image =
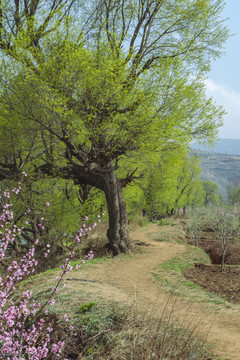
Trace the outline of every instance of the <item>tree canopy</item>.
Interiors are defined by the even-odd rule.
[[[108,233],[111,249],[116,253],[129,250],[131,246],[128,237],[126,207],[121,189],[136,178],[138,161],[143,162],[142,154],[154,162],[161,152],[173,148],[187,146],[193,138],[212,140],[221,124],[223,110],[206,97],[203,79],[210,67],[211,60],[221,55],[222,47],[228,36],[228,31],[219,17],[224,3],[219,0],[190,0],[186,1],[152,0],[135,1],[111,0],[83,3],[79,1],[31,1],[0,2],[0,47],[2,51],[2,87],[0,101],[1,115],[1,129],[4,136],[0,165],[0,179],[11,178],[26,168],[32,173],[33,178],[39,174],[73,180],[75,185],[87,184],[105,192],[109,216],[109,229]],[[137,159],[135,163],[128,161],[129,157]],[[127,166],[123,166],[125,157]]]

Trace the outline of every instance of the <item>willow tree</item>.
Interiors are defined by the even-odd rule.
[[[223,4],[222,0],[191,0],[187,1],[159,0],[119,0],[91,1],[84,5],[79,1],[66,2],[51,0],[47,6],[45,1],[18,1],[1,3],[0,22],[0,46],[2,50],[4,71],[1,103],[2,111],[2,122],[6,131],[17,121],[19,128],[23,125],[32,139],[31,146],[26,139],[19,143],[25,150],[19,149],[15,139],[15,146],[21,153],[21,162],[17,156],[11,161],[1,161],[3,179],[22,169],[25,163],[34,171],[45,175],[71,179],[77,184],[89,184],[104,191],[109,215],[108,237],[113,254],[131,250],[126,208],[121,189],[135,179],[137,165],[148,154],[155,154],[174,146],[186,147],[193,138],[212,139],[221,123],[222,109],[214,105],[211,99],[205,97],[203,79],[210,67],[211,60],[221,54],[222,47],[229,33],[220,19]],[[132,156],[137,161],[124,167],[124,160]],[[14,132],[19,136],[19,130]]]
[[[200,177],[201,169],[199,166],[199,161],[197,157],[188,155],[187,150],[184,152],[180,152],[178,147],[177,151],[168,151],[166,155],[164,152],[162,158],[156,166],[149,171],[140,186],[143,192],[143,208],[150,221],[151,220],[164,216],[169,215],[174,215],[178,213],[180,209],[192,208],[202,206],[204,205],[205,192],[203,189],[203,183]]]

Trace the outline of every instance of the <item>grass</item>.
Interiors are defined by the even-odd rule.
[[[159,226],[164,226],[173,224],[170,220],[166,218],[162,218],[158,223]]]
[[[165,241],[170,242],[174,242],[178,241],[182,244],[185,240],[185,233],[181,226],[180,221],[179,219],[175,219],[174,221],[169,219],[163,219],[158,222],[159,228],[159,229],[155,235],[154,238],[155,241],[161,242]]]
[[[150,222],[147,216],[143,216],[142,214],[132,214],[128,216],[129,220],[129,227],[131,231],[133,231],[137,228],[139,227],[143,227],[147,226]]]
[[[208,331],[205,326],[202,327],[199,322],[197,326],[190,320],[185,327],[177,326],[174,321],[174,314],[177,307],[177,302],[174,297],[170,297],[161,314],[157,317],[153,315],[158,311],[157,306],[157,302],[154,306],[144,310],[144,314],[133,311],[130,317],[127,318],[127,323],[125,323],[119,336],[115,349],[116,357],[110,357],[109,359],[127,360],[130,359],[134,360],[159,359],[169,360],[172,359],[187,359],[189,355],[193,352],[201,356],[201,359],[213,359],[209,354],[206,348],[203,344],[203,339],[206,335]],[[202,332],[203,328],[206,333],[204,337]]]
[[[205,337],[208,331],[207,325],[201,321],[195,324],[193,313],[187,308],[184,318],[189,319],[182,324],[176,325],[174,316],[178,308],[177,299],[169,295],[169,299],[163,310],[159,312],[157,302],[151,307],[143,309],[138,307],[136,303],[128,305],[102,298],[83,286],[78,290],[68,287],[60,289],[54,307],[49,307],[49,318],[56,317],[58,333],[66,326],[61,319],[66,312],[69,316],[69,325],[73,325],[77,334],[76,338],[65,333],[66,351],[65,356],[70,359],[87,360],[146,360],[150,359],[163,360],[185,360],[191,352],[198,353],[202,360],[207,359],[217,359],[209,351],[205,344]],[[35,298],[41,301],[45,299],[48,292],[48,286],[51,282],[47,272],[41,277],[35,277],[35,281],[30,284]],[[160,316],[155,316],[158,311]]]
[[[59,289],[54,307],[49,307],[49,318],[56,318],[57,330],[58,334],[65,334],[66,350],[66,357],[70,359],[87,360],[146,360],[150,359],[163,360],[185,360],[190,353],[195,351],[200,355],[202,360],[207,359],[216,359],[213,355],[209,355],[209,351],[205,346],[204,336],[206,329],[202,333],[202,324],[195,326],[190,315],[188,323],[176,325],[174,315],[177,305],[175,298],[170,296],[169,301],[157,318],[155,314],[159,309],[149,308],[143,311],[134,304],[128,305],[115,301],[110,301],[102,292],[101,284],[95,284],[91,286],[99,286],[99,291],[91,292],[91,287],[82,282],[81,287],[75,288],[73,283],[67,283],[67,287]],[[21,282],[20,288],[32,290],[34,298],[40,301],[44,301],[49,293],[49,286],[54,284],[59,269],[52,269],[32,277],[29,281]],[[68,325],[74,325],[77,336],[72,336],[62,320],[64,313],[68,313],[69,319]],[[115,260],[105,258],[101,259],[94,259],[84,266],[98,266],[103,262]],[[164,266],[175,273],[183,268],[181,264],[176,265],[172,263]]]
[[[94,258],[90,260],[85,263],[82,263],[82,260],[76,260],[70,261],[70,265],[74,267],[78,265],[84,266],[88,266],[92,264],[99,264],[103,263],[109,259],[111,257],[102,257],[98,258]]]
[[[77,337],[66,336],[66,355],[69,359],[104,360],[148,360],[152,359],[173,360],[190,359],[191,352],[199,355],[201,359],[216,359],[205,346],[203,334],[207,332],[200,322],[196,327],[189,317],[188,323],[176,325],[174,315],[176,308],[175,298],[170,295],[169,302],[158,317],[154,316],[156,312],[154,308],[141,311],[134,305],[127,305],[122,303],[110,301],[102,292],[101,284],[91,285],[99,287],[99,291],[91,292],[91,288],[84,283],[75,290],[74,285],[59,289],[54,307],[49,307],[50,316],[56,314],[60,319],[65,313],[69,313],[69,323],[75,326]],[[182,272],[187,268],[193,266],[194,262],[203,262],[207,261],[207,255],[198,248],[187,246],[187,252],[161,265],[155,270],[154,275],[164,286],[166,290],[172,293],[177,289],[176,294],[191,298],[202,302],[200,294],[203,290],[197,285],[183,277]],[[24,288],[32,289],[34,297],[40,301],[46,299],[49,286],[54,284],[59,268],[46,271],[33,277],[29,280],[20,284]],[[173,234],[177,235],[178,240],[182,238],[178,225],[173,227],[169,224],[160,226],[164,233],[164,241],[171,241]],[[103,262],[115,260],[106,257],[94,259],[81,266],[97,266]],[[214,294],[209,293],[208,298],[215,304],[219,301]],[[70,265],[74,266],[82,262],[75,259]],[[120,257],[131,257],[135,255],[121,255]],[[62,327],[62,321],[58,320],[58,325]]]
[[[207,291],[200,286],[191,281],[186,279],[183,274],[184,270],[193,267],[195,263],[210,263],[210,260],[207,254],[199,248],[191,245],[186,245],[186,252],[177,256],[162,264],[155,268],[153,274],[154,278],[163,286],[167,292],[186,298],[195,302],[204,302],[217,305],[222,304],[226,305],[226,308],[230,306],[226,299],[220,297]]]

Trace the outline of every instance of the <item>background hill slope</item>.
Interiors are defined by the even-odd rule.
[[[192,144],[191,149],[194,153],[198,155],[200,159],[200,166],[202,169],[202,174],[201,176],[202,180],[210,180],[219,184],[220,188],[220,192],[223,197],[227,200],[228,191],[230,187],[234,184],[240,187],[240,140],[232,139],[221,139],[215,143],[213,147],[205,147],[201,145],[197,144]]]

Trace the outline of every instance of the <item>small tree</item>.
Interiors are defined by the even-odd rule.
[[[205,192],[205,197],[204,202],[205,206],[209,206],[210,205],[215,206],[219,205],[221,201],[221,197],[219,191],[219,186],[217,183],[213,182],[210,180],[207,180],[203,181],[203,188]]]
[[[189,229],[191,237],[195,246],[198,246],[199,241],[202,237],[206,221],[206,218],[204,210],[195,210],[190,216]]]
[[[212,208],[211,210],[211,216],[209,213],[209,218],[211,222],[211,225],[214,230],[218,235],[219,238],[221,242],[222,252],[222,259],[221,264],[222,270],[225,263],[225,259],[226,253],[230,240],[233,239],[234,234],[237,224],[238,221],[236,215],[235,217],[234,209],[229,207],[225,208],[224,207],[223,208],[215,209],[213,213]]]
[[[238,205],[239,207],[240,201],[240,186],[234,185],[232,185],[229,190],[228,193],[228,198],[229,204],[233,205],[231,206]]]

